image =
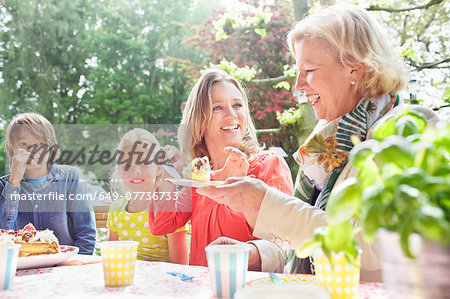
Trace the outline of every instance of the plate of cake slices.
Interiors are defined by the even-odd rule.
[[[219,186],[224,184],[224,181],[213,181],[203,182],[194,180],[186,179],[185,179],[166,178],[165,180],[174,184],[177,185],[188,187],[199,188],[209,186]]]
[[[72,246],[64,245],[60,245],[60,252],[51,254],[32,255],[24,257],[19,257],[17,266],[17,270],[34,268],[51,267],[57,265],[67,260],[78,253],[79,249],[80,248]]]
[[[72,246],[60,246],[57,238],[54,234],[52,230],[36,230],[33,224],[29,223],[24,228],[17,231],[11,230],[0,230],[0,236],[4,242],[7,238],[10,243],[20,245],[19,252],[18,269],[36,268],[43,267],[50,267],[65,261],[72,256],[78,253],[79,248]]]

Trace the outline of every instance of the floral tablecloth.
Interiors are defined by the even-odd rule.
[[[17,271],[13,290],[0,291],[0,298],[59,298],[63,297],[70,298],[116,298],[120,297],[124,299],[141,297],[152,298],[211,298],[211,294],[208,268],[197,266],[186,266],[161,262],[153,262],[137,261],[136,265],[134,285],[125,287],[104,287],[102,263],[94,263],[101,260],[98,258],[77,255],[73,260],[92,263],[75,266],[64,266]],[[372,283],[360,283],[358,298],[385,298],[385,292],[382,284]],[[247,275],[247,281],[268,277],[269,273],[253,272],[249,271]],[[170,275],[166,272],[178,272],[196,277],[192,280],[181,281],[180,277]],[[314,277],[307,277],[308,282],[315,283]]]

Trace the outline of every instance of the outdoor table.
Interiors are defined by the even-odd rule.
[[[212,298],[208,268],[201,266],[191,266],[160,262],[136,261],[134,284],[126,287],[105,287],[104,283],[101,257],[95,256],[76,255],[68,261],[72,264],[79,264],[75,265],[22,270],[18,270],[16,275],[13,289],[5,291],[0,291],[0,298],[59,298],[63,297],[78,298],[116,298],[120,297],[124,299],[140,297],[153,298]],[[385,298],[385,290],[382,283],[360,283],[358,298]],[[247,282],[257,279],[269,277],[269,273],[249,271],[246,277]],[[195,276],[195,279],[182,281],[179,277],[170,275],[166,272],[179,272],[189,276]],[[308,276],[308,281],[315,283],[314,277]]]

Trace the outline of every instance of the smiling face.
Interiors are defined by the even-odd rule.
[[[330,121],[344,115],[354,109],[360,100],[354,95],[354,87],[351,83],[359,78],[360,74],[360,69],[356,68],[352,69],[346,67],[339,62],[327,43],[319,39],[308,39],[306,38],[299,41],[294,45],[296,64],[299,72],[296,84],[296,89],[300,91],[304,91],[308,100],[312,102],[316,115],[320,119],[324,119]]]
[[[130,167],[126,169],[127,162],[120,165],[120,174],[124,184],[131,192],[151,192],[155,190],[156,184],[156,179],[159,168],[153,161],[146,166],[143,162],[137,163],[138,160],[143,161],[151,160],[154,158],[146,159],[146,158],[149,151],[149,147],[145,148],[141,145],[137,146],[132,155],[131,154],[134,145],[127,145],[122,148],[124,154],[123,161],[129,161],[130,155],[132,159]],[[142,153],[143,153],[141,158],[138,157],[137,153]]]
[[[212,107],[211,118],[204,133],[204,138],[206,146],[210,155],[217,153],[223,153],[223,149],[227,146],[239,147],[245,134],[246,128],[247,113],[244,106],[242,94],[235,85],[227,81],[221,81],[213,84],[211,90]]]

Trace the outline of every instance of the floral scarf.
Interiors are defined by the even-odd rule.
[[[353,147],[351,137],[356,136],[362,141],[366,140],[367,133],[374,123],[389,111],[393,106],[397,104],[397,98],[395,94],[390,94],[377,98],[368,100],[362,99],[356,108],[343,116],[329,122],[322,120],[318,123],[313,131],[302,146],[297,150],[293,157],[299,165],[299,171],[296,180],[294,196],[300,199],[324,210],[326,206],[330,193],[338,177],[347,163],[348,154]],[[298,259],[295,255],[294,251],[290,251],[288,257],[286,264],[285,271],[292,273],[310,273],[309,259],[304,260]]]

